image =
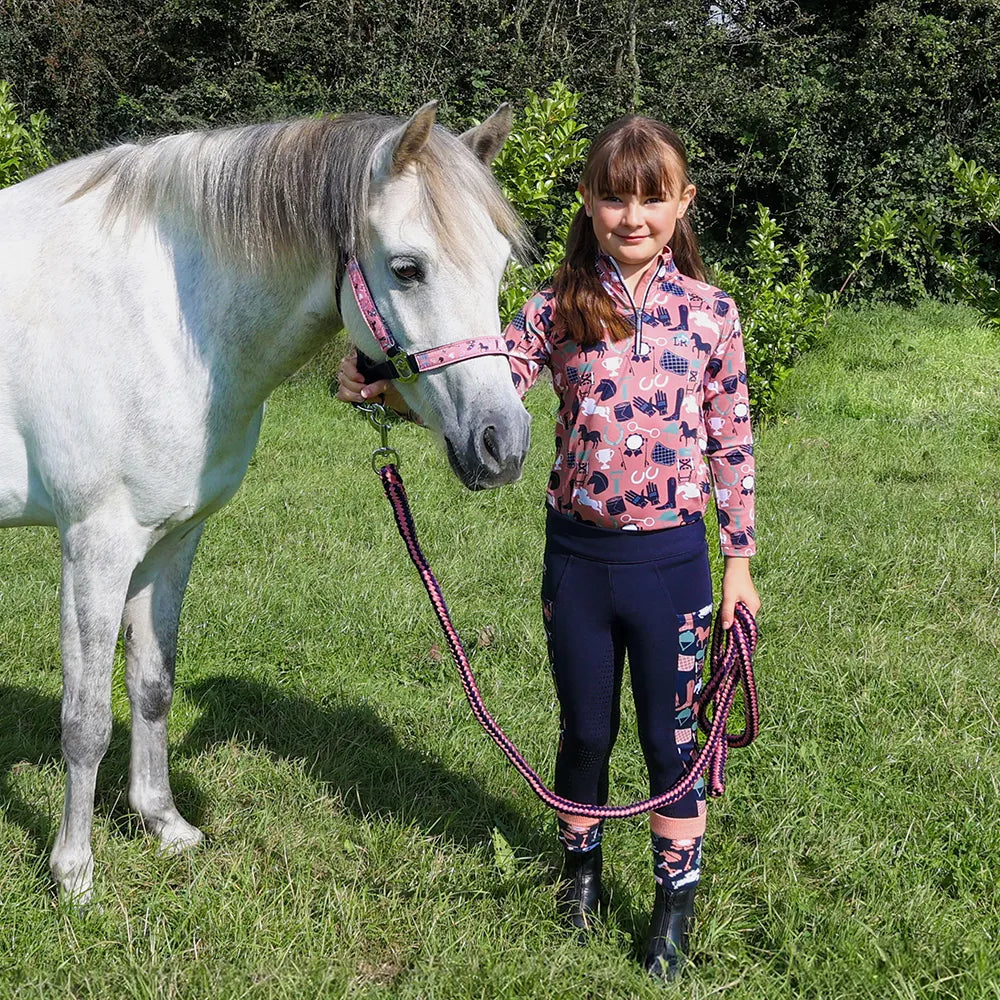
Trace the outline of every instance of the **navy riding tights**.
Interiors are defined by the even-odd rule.
[[[555,776],[556,793],[587,805],[607,803],[609,759],[620,725],[620,690],[627,656],[641,744],[648,769],[650,796],[666,791],[682,777],[695,745],[696,706],[711,618],[712,588],[703,520],[656,532],[632,532],[598,528],[548,510],[542,596],[550,660],[561,710],[561,729]],[[676,804],[657,811],[666,817],[683,818],[704,814],[704,788],[702,783]]]

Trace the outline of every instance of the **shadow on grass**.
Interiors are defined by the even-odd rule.
[[[404,745],[390,726],[383,722],[373,705],[328,699],[321,701],[291,695],[272,685],[240,677],[222,675],[182,686],[183,694],[200,708],[201,715],[174,754],[174,759],[197,755],[217,744],[237,738],[280,758],[301,762],[311,774],[326,784],[352,814],[391,822],[414,823],[431,835],[441,835],[456,844],[468,847],[488,840],[496,827],[516,850],[544,856],[552,850],[552,841],[540,834],[536,821],[501,799],[484,792],[474,779],[454,772],[415,747]]]
[[[179,808],[194,824],[199,824],[206,799],[195,777],[184,769],[183,760],[237,737],[278,757],[298,761],[342,798],[346,809],[358,815],[415,823],[430,834],[444,834],[450,841],[467,846],[485,841],[497,827],[514,847],[540,855],[551,850],[551,843],[537,831],[537,823],[503,800],[484,792],[475,780],[452,771],[418,749],[404,745],[370,705],[320,702],[284,694],[280,688],[229,675],[183,686],[184,694],[198,705],[201,715],[171,756],[171,782]],[[14,777],[26,770],[61,765],[59,700],[25,687],[0,683],[0,809],[8,821],[24,829],[44,853],[54,838],[61,810],[62,781],[57,802],[25,797]],[[123,833],[140,832],[139,820],[129,813],[126,794],[129,762],[130,727],[115,722],[108,752],[100,767],[95,810]]]
[[[207,797],[195,774],[184,767],[184,761],[236,738],[279,758],[298,762],[328,787],[354,816],[413,824],[466,849],[488,842],[494,829],[499,829],[518,856],[536,857],[543,862],[537,881],[551,883],[559,878],[559,860],[552,823],[539,824],[536,811],[529,814],[485,791],[473,778],[454,772],[417,748],[404,745],[371,705],[291,696],[274,686],[234,676],[221,676],[182,686],[183,695],[199,706],[200,716],[171,755],[171,782],[178,808],[192,822],[200,826]],[[21,687],[0,684],[0,809],[8,821],[22,828],[35,841],[41,860],[52,846],[61,813],[62,781],[55,801],[25,798],[14,779],[21,769],[61,764],[58,699]],[[141,822],[127,808],[130,727],[115,722],[108,752],[101,765],[95,811],[122,835],[141,835]],[[607,911],[615,923],[639,940],[644,918],[631,888],[612,877],[608,885],[613,901]],[[47,869],[40,863],[39,878],[47,882]],[[505,892],[502,878],[495,887],[499,896]]]
[[[44,803],[25,800],[15,786],[15,777],[24,770],[43,767],[61,759],[59,730],[60,706],[58,699],[41,695],[32,689],[3,684],[0,688],[0,730],[4,734],[0,744],[0,807],[8,821],[22,828],[36,843],[40,852],[45,850],[54,836],[53,821],[48,811],[38,807]]]

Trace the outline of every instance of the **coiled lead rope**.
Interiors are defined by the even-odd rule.
[[[564,813],[599,819],[628,817],[673,804],[692,790],[704,774],[710,796],[721,796],[725,788],[725,768],[729,747],[747,747],[759,732],[758,705],[751,660],[759,637],[756,622],[743,603],[737,604],[732,627],[724,631],[716,620],[711,650],[710,675],[702,694],[699,716],[701,728],[709,734],[703,747],[695,751],[690,768],[678,783],[665,792],[627,806],[581,804],[562,797],[547,788],[485,706],[460,638],[452,623],[442,592],[420,547],[402,480],[396,465],[388,463],[376,468],[391,506],[398,529],[429,596],[454,659],[467,700],[476,719],[540,799],[550,807]],[[739,686],[744,692],[745,730],[736,736],[726,732],[727,720]],[[377,465],[376,457],[396,456],[387,446],[383,433],[382,447],[373,457],[373,466]]]

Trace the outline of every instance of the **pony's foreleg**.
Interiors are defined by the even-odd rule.
[[[93,874],[91,838],[97,769],[109,745],[111,730],[111,682],[113,657],[129,580],[140,555],[140,543],[127,533],[128,514],[116,511],[62,529],[61,634],[63,681],[61,740],[67,773],[63,816],[49,862],[64,898],[83,904],[89,899]]]
[[[164,850],[174,853],[202,842],[203,834],[183,819],[175,807],[169,781],[167,745],[167,718],[173,695],[179,614],[193,558],[203,526],[197,525],[180,538],[162,541],[135,571],[123,617],[126,657],[126,680],[131,707],[132,727],[129,802],[148,830],[159,837]]]

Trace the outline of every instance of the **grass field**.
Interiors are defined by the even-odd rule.
[[[275,394],[247,484],[206,530],[185,605],[171,734],[173,784],[181,811],[208,833],[207,845],[186,857],[162,859],[126,810],[128,710],[119,662],[114,691],[115,731],[99,780],[95,836],[97,904],[84,913],[60,910],[50,887],[46,860],[61,812],[56,538],[46,530],[5,531],[0,547],[0,998],[578,998],[582,997],[983,998],[1000,996],[1000,726],[997,721],[1000,451],[1000,345],[964,311],[929,305],[915,312],[879,310],[840,314],[786,384],[780,416],[758,432],[760,553],[754,565],[764,604],[757,670],[764,725],[757,744],[730,757],[727,795],[711,806],[696,940],[697,965],[679,988],[650,983],[636,966],[652,895],[647,832],[642,819],[613,823],[605,837],[611,903],[602,929],[585,949],[564,934],[554,914],[554,822],[472,721],[428,603],[398,538],[368,458],[375,437],[351,412],[330,402],[322,378],[303,376]],[[415,427],[393,432],[421,537],[472,656],[487,703],[544,773],[551,769],[557,719],[537,606],[545,479],[550,458],[553,398],[541,387],[529,399],[536,423],[532,455],[520,484],[475,496],[461,490],[436,447]],[[643,796],[642,758],[629,728],[612,763],[615,800]]]

